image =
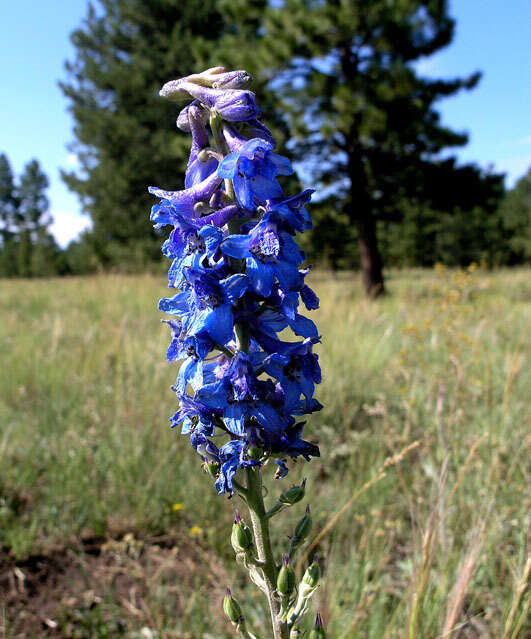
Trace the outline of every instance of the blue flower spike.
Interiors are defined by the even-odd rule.
[[[157,229],[172,227],[161,252],[172,261],[168,274],[168,285],[179,292],[158,302],[172,333],[166,359],[181,362],[174,387],[180,406],[169,422],[188,437],[219,494],[242,496],[250,510],[253,529],[246,552],[238,556],[269,600],[274,639],[286,638],[307,611],[307,600],[317,587],[295,586],[289,562],[302,539],[297,527],[282,568],[274,557],[268,532],[269,519],[287,507],[286,490],[268,512],[265,507],[262,478],[266,471],[278,481],[288,475],[292,460],[319,457],[318,445],[302,438],[305,422],[300,418],[320,410],[321,405],[314,397],[315,386],[322,380],[318,357],[312,350],[321,340],[314,322],[300,312],[304,306],[309,312],[319,308],[319,298],[304,281],[310,269],[304,266],[305,256],[294,239],[312,226],[307,208],[313,193],[311,189],[286,197],[278,178],[294,173],[289,159],[274,152],[275,141],[269,129],[258,120],[259,112],[254,93],[247,89],[251,79],[247,72],[214,68],[166,83],[159,94],[174,101],[190,100],[177,117],[178,128],[191,134],[192,142],[183,191],[169,191],[151,186],[148,191],[161,200],[152,208],[151,219]],[[224,606],[231,608],[229,617],[243,636],[252,636],[229,595]],[[285,341],[279,334],[290,328],[297,339]],[[301,500],[307,480],[299,488]],[[289,571],[289,588],[284,583]]]

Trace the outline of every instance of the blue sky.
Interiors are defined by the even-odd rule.
[[[449,78],[483,70],[484,76],[477,89],[440,102],[443,122],[456,129],[470,133],[470,143],[457,154],[462,161],[472,161],[507,173],[507,183],[510,187],[531,165],[531,2],[527,0],[479,0],[450,0],[451,13],[457,20],[456,38],[449,47],[436,55],[418,62],[418,68],[427,76]],[[73,57],[73,49],[69,41],[69,33],[79,25],[86,12],[87,0],[49,0],[42,2],[20,0],[3,3],[0,25],[0,134],[0,152],[7,153],[16,174],[33,156],[40,161],[51,182],[49,193],[54,224],[52,229],[62,246],[90,223],[81,212],[77,197],[67,191],[59,176],[59,169],[76,167],[76,158],[65,149],[72,137],[73,123],[56,81],[64,77],[63,60]]]

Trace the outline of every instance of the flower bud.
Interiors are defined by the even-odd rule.
[[[225,614],[232,623],[237,624],[241,623],[243,620],[243,615],[240,607],[238,603],[232,596],[230,588],[227,588],[227,593],[223,601],[223,609]]]
[[[188,133],[191,131],[189,115],[190,111],[193,107],[199,107],[201,103],[197,100],[195,100],[189,104],[182,109],[178,115],[176,122],[177,127],[181,130]],[[208,116],[208,112],[203,108],[201,108],[201,118],[203,123],[206,123]]]
[[[296,578],[295,571],[289,562],[289,558],[286,554],[283,558],[283,562],[277,577],[277,590],[281,595],[288,596],[294,592],[296,583]]]
[[[231,537],[231,543],[236,553],[245,553],[252,547],[253,541],[252,533],[250,529],[241,518],[237,510],[236,512],[235,519],[232,530]]]
[[[311,530],[312,526],[312,520],[310,512],[310,508],[311,507],[307,506],[305,515],[300,519],[295,528],[294,534],[294,538],[299,542],[305,539],[309,534]]]
[[[230,89],[214,89],[183,80],[167,82],[160,91],[160,95],[174,101],[182,99],[183,94],[189,94],[211,109],[215,109],[223,119],[238,122],[256,118],[260,113],[256,103],[255,94],[248,90]]]
[[[262,457],[263,453],[262,449],[257,446],[251,446],[247,448],[247,457],[252,460],[258,460]]]
[[[326,634],[323,626],[322,619],[319,613],[317,613],[315,625],[310,634],[308,639],[326,639]]]
[[[320,577],[320,571],[319,566],[315,561],[307,568],[300,584],[299,595],[303,598],[309,598],[318,586]]]
[[[305,478],[300,486],[293,486],[289,489],[283,492],[280,496],[278,500],[282,504],[290,506],[298,502],[304,498],[305,492],[306,479]]]
[[[241,89],[249,85],[252,81],[252,77],[244,70],[237,70],[218,74],[212,84],[213,89]]]
[[[314,561],[306,570],[302,580],[302,584],[303,583],[313,588],[317,587],[320,577],[320,569],[318,564]]]

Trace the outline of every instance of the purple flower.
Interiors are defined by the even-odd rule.
[[[226,255],[236,258],[246,260],[246,272],[253,288],[258,294],[267,297],[271,294],[276,278],[285,291],[295,290],[300,281],[298,266],[304,261],[304,257],[290,235],[284,232],[279,232],[278,227],[274,222],[264,221],[256,225],[248,235],[230,235],[221,243],[221,249]]]
[[[231,153],[225,157],[218,167],[218,175],[223,178],[232,180],[238,201],[244,208],[252,210],[261,204],[265,204],[268,199],[282,198],[282,190],[276,178],[277,175],[289,175],[294,172],[288,159],[274,153],[270,143],[260,138],[255,138],[245,143],[237,152]]]
[[[168,273],[169,286],[181,289],[175,296],[161,299],[158,307],[170,316],[171,341],[167,353],[168,362],[181,361],[174,389],[181,405],[171,419],[172,426],[181,425],[198,454],[209,463],[209,472],[218,473],[215,486],[220,494],[234,492],[234,478],[238,470],[259,465],[269,457],[276,459],[278,478],[288,474],[287,458],[320,456],[318,446],[302,438],[304,423],[300,418],[323,408],[314,397],[315,386],[322,380],[319,362],[313,348],[320,340],[315,323],[299,312],[303,304],[309,311],[319,307],[319,299],[305,281],[310,268],[302,268],[305,257],[293,238],[311,227],[311,218],[306,208],[313,192],[310,188],[293,197],[286,197],[277,178],[294,172],[288,159],[274,153],[275,142],[269,129],[256,119],[258,112],[254,94],[242,89],[249,81],[248,73],[218,67],[165,84],[160,94],[173,99],[191,95],[194,101],[180,112],[177,122],[178,127],[191,133],[192,144],[183,191],[149,190],[162,200],[152,208],[151,218],[157,229],[168,225],[172,227],[162,253],[173,260]],[[288,328],[303,340],[285,341],[278,336]],[[224,142],[214,152],[202,150],[218,144],[220,119]],[[260,462],[248,453],[250,447],[261,449]],[[212,437],[229,437],[224,443],[210,441]],[[219,161],[228,146],[230,153]],[[204,126],[210,116],[211,127]]]

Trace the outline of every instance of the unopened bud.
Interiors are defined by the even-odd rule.
[[[300,588],[299,593],[301,598],[306,598],[310,597],[317,587],[319,583],[320,575],[320,569],[318,564],[314,562],[307,568],[305,572],[302,580],[300,584]]]
[[[281,494],[278,501],[285,505],[292,505],[298,502],[304,498],[305,492],[306,479],[305,478],[300,486],[293,486]]]
[[[252,547],[253,541],[252,533],[250,529],[241,518],[238,512],[236,512],[235,521],[233,525],[231,537],[231,543],[236,553],[245,553]]]
[[[257,446],[250,446],[247,450],[247,457],[252,460],[258,460],[262,457],[263,453],[262,449]]]
[[[296,578],[295,571],[289,562],[289,558],[286,554],[283,558],[283,562],[277,578],[277,590],[281,595],[288,596],[294,592],[296,583]]]
[[[311,507],[307,506],[305,515],[300,519],[295,528],[294,535],[295,539],[299,542],[305,539],[309,534],[311,530],[312,526],[312,520],[310,512],[310,508]]]
[[[232,596],[230,588],[227,588],[227,593],[223,601],[223,609],[225,614],[232,623],[237,624],[241,623],[243,620],[243,615],[240,607],[238,603]]]
[[[303,577],[302,582],[310,587],[314,588],[318,585],[320,577],[320,569],[318,563],[314,562],[307,568]]]
[[[178,115],[176,122],[177,127],[181,130],[190,133],[191,129],[190,124],[189,114],[196,108],[201,105],[200,104],[199,100],[195,100],[189,104],[182,109]],[[204,124],[208,119],[208,110],[201,108],[201,119]]]
[[[212,87],[216,89],[242,89],[249,85],[252,81],[252,77],[244,70],[237,70],[218,74],[216,80],[212,82]]]
[[[319,613],[317,613],[315,625],[311,632],[310,631],[309,639],[326,639],[326,634],[323,626],[322,619]]]

